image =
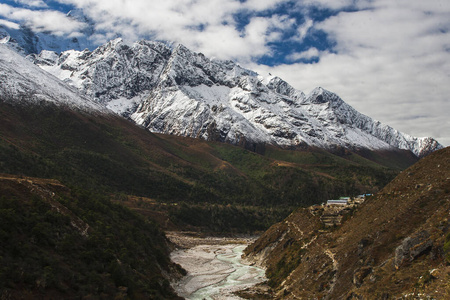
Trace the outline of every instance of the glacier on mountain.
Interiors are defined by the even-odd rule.
[[[336,95],[322,88],[316,88],[308,96],[276,76],[263,77],[230,61],[212,60],[181,45],[173,49],[160,42],[142,41],[129,45],[117,38],[92,51],[86,50],[81,51],[69,50],[59,54],[46,51],[28,56],[28,59],[67,83],[77,88],[86,96],[154,132],[220,141],[254,148],[261,144],[270,144],[292,148],[308,145],[329,149],[339,146],[352,149],[403,149],[412,151],[416,156],[422,156],[443,147],[433,138],[416,138],[400,132],[358,112]]]

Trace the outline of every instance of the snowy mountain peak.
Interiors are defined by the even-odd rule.
[[[342,104],[343,102],[341,98],[335,94],[329,91],[324,89],[321,87],[317,87],[310,93],[306,99],[306,103],[315,104],[332,103],[335,105],[334,106]]]
[[[94,55],[102,55],[106,53],[104,52],[108,52],[115,51],[120,52],[121,50],[122,49],[128,47],[123,43],[123,39],[121,38],[118,38],[111,40],[105,44],[100,46],[93,51]]]
[[[0,44],[0,98],[4,101],[11,101],[23,103],[33,102],[37,103],[46,102],[67,106],[85,111],[94,112],[111,113],[105,107],[97,103],[86,97],[83,97],[79,91],[65,84],[57,78],[28,61],[16,52],[11,50],[5,44]],[[44,52],[43,56],[49,55],[52,52]]]
[[[254,72],[243,68],[231,61],[211,60],[200,53],[195,53],[184,46],[180,44],[174,50],[167,64],[166,71],[163,73],[171,78],[164,77],[168,80],[174,80],[171,85],[184,86],[194,86],[205,85],[210,87],[214,85],[223,85],[231,88],[239,84],[242,78],[251,75],[255,77],[258,75]]]
[[[347,148],[390,149],[407,149],[420,156],[443,147],[432,138],[420,139],[399,132],[358,112],[342,100],[339,96],[320,87],[315,89],[307,96],[278,77],[272,76],[265,78],[230,61],[211,60],[200,53],[196,53],[180,44],[172,50],[163,43],[142,41],[127,46],[121,39],[115,39],[93,51],[65,51],[56,59],[54,54],[46,52],[29,58],[46,70],[79,89],[87,96],[120,114],[127,116],[138,124],[146,127],[151,131],[240,144],[253,149],[259,144],[272,144],[284,147],[295,147],[306,144],[323,148],[333,148],[337,145]]]
[[[285,81],[278,77],[273,77],[268,80],[267,84],[266,84],[268,88],[277,93],[288,97],[295,101],[292,101],[298,103],[305,101],[305,94],[302,92],[297,90],[290,85]]]

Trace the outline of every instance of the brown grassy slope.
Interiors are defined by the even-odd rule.
[[[441,282],[447,276],[443,262],[443,249],[444,239],[449,230],[448,220],[450,208],[450,148],[446,148],[429,156],[403,172],[376,196],[365,204],[355,215],[353,219],[346,223],[337,231],[333,235],[336,256],[341,270],[338,274],[338,284],[333,292],[335,296],[343,297],[351,291],[358,295],[400,296],[405,293],[420,292],[429,292],[431,296],[439,298],[450,293],[449,287],[442,286],[436,294],[425,287],[419,288],[421,277],[434,268],[442,269],[443,273],[435,283]],[[397,248],[404,242],[407,237],[417,240],[411,244],[410,252],[417,250],[416,254],[407,254],[403,262],[394,263]],[[397,260],[401,255],[397,254]]]
[[[324,297],[330,299],[389,299],[409,294],[423,294],[440,299],[448,299],[450,295],[450,279],[448,262],[445,262],[444,243],[450,229],[449,221],[450,201],[450,148],[446,148],[430,155],[403,172],[380,192],[358,208],[352,217],[336,230],[318,233],[314,242],[300,251],[295,243],[304,244],[300,236],[294,237],[286,227],[286,222],[271,228],[253,248],[251,254],[261,252],[271,238],[276,240],[280,248],[273,251],[268,257],[268,274],[278,291],[277,297],[283,299]],[[300,210],[296,213],[297,217],[291,227],[305,228],[310,221],[306,210]],[[301,257],[297,267],[287,275],[281,271],[289,260],[293,261],[292,257]],[[291,221],[295,218],[291,216],[286,221]],[[293,244],[286,242],[294,238]],[[320,227],[315,226],[316,233]]]

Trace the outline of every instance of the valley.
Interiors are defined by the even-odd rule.
[[[449,151],[432,138],[417,138],[406,135],[357,112],[336,95],[319,87],[307,96],[276,77],[264,78],[231,62],[211,60],[182,46],[170,49],[160,43],[142,41],[130,47],[115,39],[92,52],[44,53],[25,59],[2,44],[0,48],[0,232],[0,298],[168,299],[216,297],[210,294],[232,293],[227,297],[283,299],[300,298],[357,299],[371,295],[386,299],[409,294],[449,295],[448,286],[442,283],[448,277],[449,249]],[[354,196],[364,193],[376,194],[359,205],[345,210],[319,204],[343,195]],[[243,252],[246,263],[239,260]]]
[[[318,200],[376,189],[398,173],[398,169],[380,165],[348,151],[342,156],[311,148],[305,151],[291,151],[267,147],[267,155],[255,153],[237,146],[188,138],[153,134],[120,117],[92,115],[52,105],[13,105],[3,101],[0,105],[1,120],[0,164],[4,177],[29,178],[33,182],[49,180],[62,187],[63,193],[51,189],[49,193],[40,194],[39,189],[25,185],[28,179],[12,190],[2,181],[1,186],[8,192],[2,192],[1,203],[5,218],[10,219],[2,230],[2,247],[3,277],[2,295],[32,295],[29,297],[44,297],[50,295],[93,295],[99,297],[105,293],[114,296],[126,295],[135,299],[144,299],[149,295],[163,295],[163,299],[177,299],[175,293],[168,283],[173,278],[181,278],[183,271],[169,262],[169,253],[174,250],[173,244],[166,240],[162,231],[187,230],[213,235],[259,234],[273,224],[280,221],[298,206],[307,206]],[[79,228],[88,228],[86,238],[51,206],[36,206],[40,201],[23,206],[22,200],[37,198],[55,203],[60,201],[71,212],[70,217],[83,220]],[[143,253],[152,249],[149,245],[156,242],[160,247],[142,265]],[[147,276],[145,272],[134,273],[138,264],[145,266],[150,263],[153,276]],[[23,259],[33,250],[29,270],[20,264],[16,257]],[[28,225],[20,220],[30,215],[43,217]],[[125,223],[109,207],[117,209],[128,217]],[[145,250],[137,246],[143,238],[149,241]],[[125,279],[137,275],[137,286]],[[132,234],[120,228],[129,222]],[[30,276],[25,277],[13,270],[26,270]],[[356,183],[343,175],[360,179]]]

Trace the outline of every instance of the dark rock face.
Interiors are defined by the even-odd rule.
[[[357,253],[359,257],[362,257],[364,253],[364,249],[369,245],[373,243],[372,239],[364,238],[363,239],[362,238],[358,244]]]

